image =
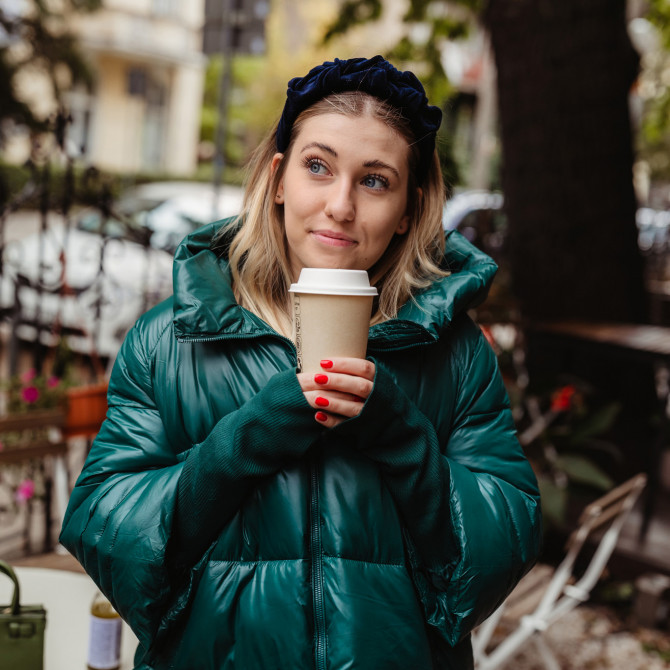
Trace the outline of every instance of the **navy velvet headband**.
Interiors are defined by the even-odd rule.
[[[291,79],[288,84],[287,97],[276,135],[277,151],[284,153],[288,147],[294,122],[301,112],[328,95],[345,91],[362,91],[385,101],[392,106],[398,108],[408,121],[415,136],[420,155],[419,178],[423,177],[430,163],[435,145],[435,137],[441,121],[442,114],[440,108],[429,105],[423,86],[412,72],[398,70],[381,56],[377,55],[371,59],[357,58],[346,60],[336,59],[313,68],[306,76]]]

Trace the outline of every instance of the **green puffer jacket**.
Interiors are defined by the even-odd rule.
[[[61,538],[140,638],[135,667],[142,670],[355,670],[471,669],[470,631],[497,606],[536,559],[540,540],[539,503],[537,483],[518,443],[506,395],[493,352],[465,311],[484,298],[497,267],[456,232],[447,238],[445,262],[452,272],[402,308],[397,319],[371,327],[368,354],[376,363],[375,386],[360,415],[329,431],[317,423],[295,376],[296,354],[293,344],[234,302],[226,261],[210,249],[214,223],[185,239],[174,257],[174,297],[145,314],[127,336],[110,377],[108,414],[71,496]]]

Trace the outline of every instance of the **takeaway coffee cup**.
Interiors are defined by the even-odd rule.
[[[289,289],[293,296],[293,339],[296,345],[298,357],[298,370],[305,372],[321,372],[320,360],[341,356],[365,358],[373,299],[377,294],[377,289],[369,284],[367,271],[317,268],[303,268],[297,283],[292,284]]]

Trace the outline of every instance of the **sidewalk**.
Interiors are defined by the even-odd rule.
[[[586,604],[576,609],[555,623],[545,634],[545,639],[560,662],[562,670],[665,670],[670,668],[670,633],[666,631],[638,628],[621,621],[611,609]],[[532,644],[529,644],[507,664],[506,670],[546,670]]]

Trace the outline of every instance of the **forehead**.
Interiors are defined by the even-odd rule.
[[[358,158],[363,162],[371,160],[380,160],[391,161],[398,166],[406,164],[409,154],[409,146],[406,139],[396,131],[380,120],[370,116],[349,116],[338,113],[327,113],[310,117],[304,120],[294,141],[294,150],[300,152],[309,144],[316,142],[327,145],[336,151],[339,156]]]

